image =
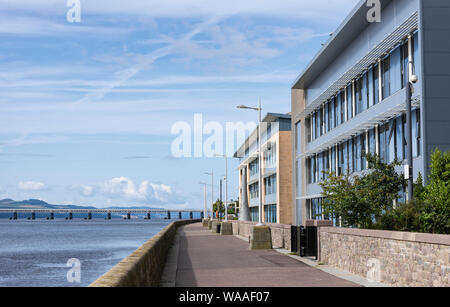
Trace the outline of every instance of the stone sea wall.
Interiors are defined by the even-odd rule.
[[[159,286],[160,281],[166,260],[167,254],[171,246],[178,227],[188,224],[201,222],[201,220],[182,220],[171,223],[148,241],[114,267],[92,283],[89,287],[154,287]]]

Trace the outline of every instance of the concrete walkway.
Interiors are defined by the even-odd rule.
[[[169,254],[169,258],[163,276],[162,285],[182,287],[349,287],[358,285],[349,281],[344,280],[312,267],[304,263],[273,250],[257,251],[250,251],[248,243],[234,236],[222,236],[212,233],[200,224],[192,224],[179,228],[177,241]]]

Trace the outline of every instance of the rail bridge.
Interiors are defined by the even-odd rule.
[[[43,214],[48,213],[47,219],[51,220],[55,219],[55,214],[66,214],[66,219],[71,220],[73,219],[73,214],[86,214],[85,219],[91,220],[94,214],[105,214],[105,219],[109,221],[112,217],[112,214],[124,215],[124,219],[131,219],[132,214],[145,215],[144,219],[148,220],[152,219],[152,214],[158,214],[166,219],[182,219],[182,213],[189,213],[189,219],[194,219],[194,213],[200,213],[201,218],[204,218],[204,212],[195,208],[191,210],[187,209],[180,210],[174,209],[97,209],[48,209],[44,208],[42,209],[0,209],[0,213],[11,214],[10,219],[15,220],[19,219],[19,214],[29,214],[28,219],[35,220],[37,213]]]

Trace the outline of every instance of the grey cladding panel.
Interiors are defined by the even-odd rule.
[[[426,113],[427,118],[432,120],[441,121],[449,120],[450,116],[450,99],[430,99],[430,98],[426,101],[428,102],[427,107],[427,115]],[[449,136],[450,135],[450,131],[448,131]]]

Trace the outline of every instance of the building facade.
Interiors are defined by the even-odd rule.
[[[261,131],[263,161],[262,166],[262,176],[263,180],[262,189],[263,215],[262,220],[267,223],[273,223],[290,224],[293,222],[292,215],[292,170],[291,133],[291,115],[270,113],[263,120]],[[234,157],[240,159],[239,169],[239,202],[241,206],[249,206],[250,218],[253,221],[259,221],[259,163],[258,152],[259,148],[258,137],[258,128],[250,134],[250,135],[235,154]],[[243,212],[242,207],[240,212]]]
[[[445,152],[450,149],[450,78],[450,1],[434,0],[382,0],[381,22],[370,23],[367,18],[368,6],[365,0],[359,3],[335,32],[292,86],[292,141],[293,163],[293,214],[296,224],[304,224],[307,219],[321,219],[321,189],[318,183],[326,177],[323,171],[328,172],[357,174],[367,169],[367,162],[364,157],[364,153],[377,153],[384,162],[391,162],[396,158],[404,162],[407,153],[406,132],[406,85],[411,75],[418,75],[418,81],[413,85],[412,106],[412,127],[413,175],[415,180],[420,172],[426,179],[431,154],[437,148]]]

